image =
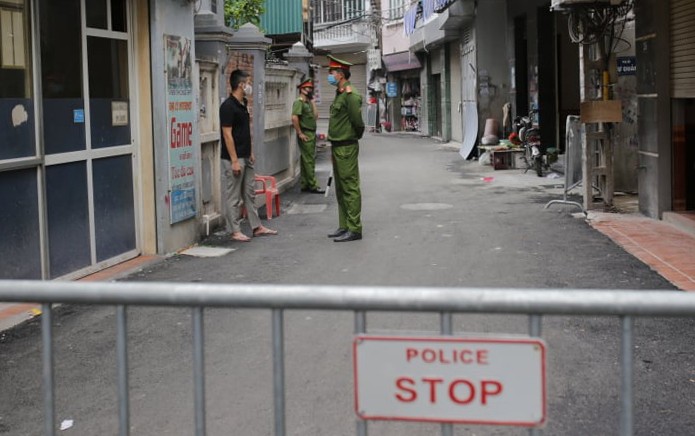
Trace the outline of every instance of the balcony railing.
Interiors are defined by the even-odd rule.
[[[365,21],[358,21],[329,26],[320,29],[315,27],[314,34],[314,46],[322,48],[334,48],[344,46],[356,47],[363,46],[365,47],[371,44],[373,31],[371,24]]]

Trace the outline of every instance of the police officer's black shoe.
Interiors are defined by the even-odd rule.
[[[303,188],[302,187],[301,192],[305,192],[319,194],[324,194],[325,192],[326,191],[318,187],[314,187],[316,188]]]
[[[361,240],[362,238],[362,234],[360,233],[348,231],[341,236],[334,239],[334,242],[344,242],[357,240]]]
[[[331,233],[327,235],[330,238],[334,238],[339,237],[343,235],[348,232],[348,230],[343,228],[338,228],[338,229]]]

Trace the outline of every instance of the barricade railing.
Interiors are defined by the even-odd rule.
[[[586,216],[587,213],[583,205],[577,202],[568,200],[568,193],[582,183],[582,158],[581,135],[585,134],[584,129],[579,116],[573,115],[568,115],[566,121],[566,141],[564,157],[564,175],[563,196],[563,200],[551,200],[545,206],[546,209],[555,204],[564,204],[578,207]]]
[[[51,307],[54,303],[116,306],[119,436],[129,435],[129,408],[127,306],[167,306],[190,307],[192,312],[195,436],[205,436],[204,309],[210,307],[245,308],[263,308],[271,310],[272,322],[274,421],[274,436],[285,436],[284,311],[289,309],[353,311],[355,316],[354,332],[359,335],[367,332],[366,312],[428,312],[440,314],[441,335],[453,335],[452,313],[525,314],[529,316],[529,336],[541,337],[542,315],[617,316],[621,318],[621,349],[620,436],[633,435],[632,377],[633,317],[695,317],[695,294],[673,291],[578,290],[571,289],[553,290],[523,289],[325,286],[210,284],[131,282],[103,283],[99,282],[9,281],[0,279],[0,302],[42,303],[42,335],[44,435],[55,435],[54,374]],[[356,419],[356,435],[367,436],[367,421]],[[445,436],[453,435],[453,424],[443,423],[441,433]],[[529,429],[530,435],[539,435],[543,430]]]

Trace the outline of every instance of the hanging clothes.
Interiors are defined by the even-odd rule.
[[[434,13],[435,7],[435,0],[422,0],[422,6],[423,8],[422,13],[423,21],[427,21]]]
[[[409,36],[415,31],[419,2],[417,2],[404,14],[403,21],[404,25],[403,28],[405,36]]]

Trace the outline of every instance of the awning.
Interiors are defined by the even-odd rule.
[[[389,72],[394,72],[421,68],[421,63],[415,54],[410,52],[402,52],[383,56],[382,59],[386,69]]]

